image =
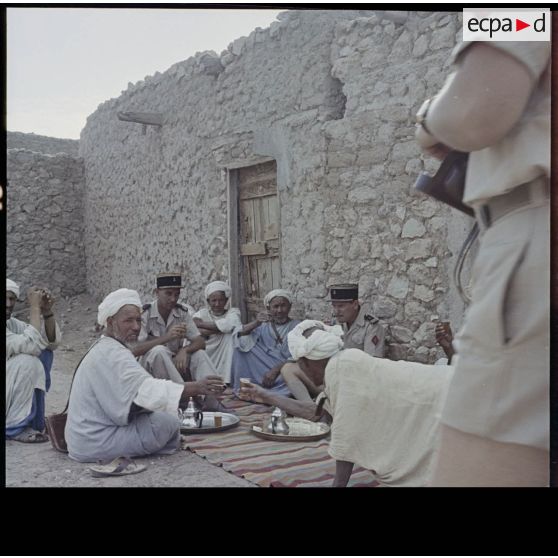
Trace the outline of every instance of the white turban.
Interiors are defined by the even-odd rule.
[[[7,278],[6,281],[6,291],[10,291],[13,292],[19,299],[20,290],[19,286],[13,281]]]
[[[282,297],[288,300],[292,305],[292,295],[289,291],[281,289],[277,289],[269,292],[264,298],[264,304],[266,308],[269,306],[273,298]]]
[[[124,305],[135,305],[141,309],[142,305],[141,300],[137,291],[123,288],[110,293],[102,302],[98,307],[98,314],[97,321],[101,326],[106,327],[107,323],[107,318],[114,316]]]
[[[336,353],[343,348],[343,341],[341,337],[343,333],[341,326],[328,326],[319,321],[311,320],[305,320],[288,333],[288,346],[292,356],[296,361],[303,356],[311,360],[319,360],[331,357]],[[304,335],[304,331],[314,327],[318,327],[323,329],[314,331],[307,339]]]
[[[205,291],[205,299],[207,300],[211,294],[219,291],[224,292],[226,298],[229,299],[231,295],[232,291],[229,285],[222,281],[214,281],[206,286]]]

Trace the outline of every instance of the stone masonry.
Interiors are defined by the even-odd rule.
[[[451,50],[458,40],[461,22],[459,13],[355,10],[285,11],[273,25],[235,40],[223,53],[203,52],[132,85],[117,98],[106,101],[88,118],[78,146],[85,170],[84,215],[87,290],[99,300],[111,290],[126,286],[149,298],[158,271],[182,269],[186,280],[185,296],[195,308],[203,304],[203,289],[210,280],[229,279],[228,177],[230,170],[271,160],[277,162],[277,184],[281,213],[281,256],[282,286],[292,290],[296,299],[294,315],[324,318],[331,314],[326,285],[337,282],[359,282],[362,298],[373,301],[373,310],[389,327],[390,357],[431,362],[442,353],[435,345],[432,317],[449,318],[455,327],[460,324],[464,308],[454,289],[451,271],[460,245],[472,223],[470,219],[411,190],[419,171],[434,171],[438,164],[423,159],[414,140],[414,115],[423,100],[438,89],[448,74]],[[156,112],[163,118],[161,127],[118,120],[117,112]]]
[[[82,161],[66,153],[51,155],[20,149],[7,149],[7,276],[19,283],[22,289],[21,298],[26,297],[25,291],[33,284],[50,288],[55,294],[67,296],[84,292],[86,288],[85,277],[85,256],[83,236],[83,166]]]
[[[78,157],[79,141],[70,139],[62,139],[39,135],[33,133],[7,132],[7,149],[25,149],[41,153],[48,154],[66,153],[75,157]]]

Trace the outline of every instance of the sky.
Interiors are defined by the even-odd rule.
[[[22,8],[7,8],[7,130],[32,133],[60,138],[78,139],[87,117],[104,101],[120,95],[130,82],[135,83],[158,71],[163,72],[176,63],[205,50],[214,50],[218,55],[236,38],[249,35],[256,27],[267,28],[282,10],[252,9],[245,10],[208,9],[88,8]]]

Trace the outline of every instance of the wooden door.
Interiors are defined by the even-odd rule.
[[[242,295],[247,321],[253,320],[258,312],[264,309],[263,300],[268,291],[281,287],[280,249],[280,214],[277,191],[277,173],[275,160],[249,167],[238,169],[239,229],[239,245],[242,279]]]

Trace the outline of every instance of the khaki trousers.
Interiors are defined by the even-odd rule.
[[[456,337],[457,359],[455,373],[450,386],[441,422],[445,425],[439,455],[439,466],[433,483],[439,486],[486,486],[545,486],[548,482],[549,460],[549,396],[550,378],[549,355],[549,290],[550,261],[549,256],[549,202],[545,200],[504,216],[484,231],[473,269],[472,303],[467,310],[463,327]]]
[[[159,345],[154,347],[141,357],[139,361],[142,366],[153,376],[160,379],[167,379],[179,384],[185,384],[173,361],[174,353],[164,345]],[[207,354],[204,350],[199,350],[190,355],[190,368],[193,380],[199,380],[211,375],[218,375],[212,362]]]

